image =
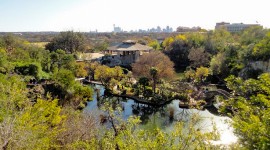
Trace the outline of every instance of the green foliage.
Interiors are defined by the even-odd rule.
[[[88,75],[88,71],[86,66],[87,66],[85,62],[81,62],[77,63],[75,67],[76,67],[75,71],[76,69],[75,76],[78,77],[86,77]]]
[[[213,72],[213,74],[218,74],[223,73],[221,72],[225,70],[224,69],[226,66],[225,60],[226,58],[224,53],[218,53],[218,54],[214,56],[211,60],[210,65],[210,67]]]
[[[76,83],[73,88],[74,88],[74,90],[71,101],[72,101],[72,105],[77,108],[83,108],[85,107],[85,103],[90,100],[92,100],[93,92],[92,88],[91,88],[88,86],[83,86],[78,83]]]
[[[196,71],[195,75],[196,79],[200,82],[203,82],[210,73],[209,69],[205,67],[200,67],[196,69]]]
[[[39,98],[35,104],[31,104],[27,96],[27,90],[25,84],[20,77],[15,75],[11,76],[0,74],[0,142],[1,148],[6,149],[47,149],[55,147],[56,143],[56,136],[61,130],[59,126],[64,118],[64,116],[60,115],[61,109],[58,105],[57,99],[53,101],[49,100],[40,100]]]
[[[176,67],[179,68],[185,67],[189,65],[189,63],[188,56],[190,47],[189,46],[186,39],[183,37],[178,37],[170,44],[168,48],[166,48],[165,52],[175,64]]]
[[[195,78],[195,74],[196,74],[195,70],[191,69],[188,70],[184,72],[186,73],[184,74],[186,79],[189,81],[193,81]]]
[[[57,100],[49,101],[41,100],[37,100],[37,103],[33,106],[27,107],[16,116],[13,118],[7,118],[3,121],[5,128],[9,128],[11,129],[6,131],[10,133],[7,135],[0,131],[1,137],[0,143],[5,145],[8,149],[48,149],[56,147],[56,140],[57,134],[62,131],[58,128],[60,124],[64,118],[64,116],[60,115],[61,109],[58,105]],[[4,125],[0,122],[1,126]],[[2,138],[3,136],[4,134],[4,138]]]
[[[197,33],[188,33],[187,36],[188,43],[190,46],[191,47],[197,48],[202,47],[206,44],[205,43],[206,39],[205,34]]]
[[[67,90],[72,88],[75,83],[75,77],[73,73],[69,70],[63,69],[61,69],[53,75],[53,79],[57,85],[59,85],[63,90]]]
[[[74,75],[81,75],[81,73],[79,72],[77,71],[81,71],[81,69],[79,64],[76,64],[76,62],[74,56],[71,54],[66,54],[66,52],[60,49],[58,49],[54,52],[51,52],[49,58],[50,61],[51,59],[51,64],[49,64],[50,68],[50,71],[54,72],[60,69],[64,69],[72,71]],[[83,72],[82,73],[84,75],[87,73]]]
[[[252,26],[254,27],[250,27],[246,29],[245,29],[241,35],[241,39],[240,39],[242,44],[244,45],[248,45],[253,43],[257,43],[258,41],[262,40],[266,33],[266,30],[262,29],[264,28],[260,26]]]
[[[166,49],[165,50],[169,49],[169,47],[174,40],[173,37],[169,37],[165,39],[162,44],[162,47]]]
[[[19,48],[13,49],[12,53],[10,53],[8,59],[10,60],[8,61],[17,62],[30,62],[31,60],[31,59],[28,52],[27,51],[23,49],[18,47]]]
[[[202,66],[207,66],[209,63],[210,58],[210,54],[206,52],[205,52],[204,48],[200,47],[201,48],[191,48],[188,55],[188,58],[191,63],[192,68],[193,67],[197,67],[195,68]]]
[[[226,51],[227,47],[233,42],[233,39],[231,35],[227,30],[223,29],[219,29],[212,32],[207,33],[209,34],[208,37],[207,41],[209,45],[209,47],[207,47],[208,51],[209,51],[213,54],[217,53],[218,52],[222,52]]]
[[[143,86],[143,93],[145,93],[146,87],[147,86],[149,85],[149,79],[145,77],[140,77],[138,83]]]
[[[24,83],[20,77],[15,75],[13,76],[11,76],[0,74],[0,122],[6,117],[10,115],[14,115],[14,113],[13,112],[17,110],[21,110],[29,104],[29,103],[27,100],[26,94],[27,92],[25,83]]]
[[[59,68],[62,68],[67,69],[71,71],[75,71],[76,68],[75,59],[72,55],[66,54],[68,55],[64,55],[60,61],[59,64]]]
[[[85,45],[85,37],[82,33],[70,31],[66,31],[68,32],[60,32],[60,34],[55,37],[50,43],[46,44],[45,48],[48,50],[53,51],[57,51],[55,50],[59,49],[65,50],[66,53],[74,53],[77,51],[82,51],[86,50]]]
[[[124,76],[123,71],[121,67],[117,66],[113,68],[107,67],[109,66],[101,65],[99,67],[98,65],[94,71],[95,79],[96,79],[102,82],[102,83],[105,87],[106,88],[112,90],[113,87],[109,86],[112,85],[111,82],[111,81],[115,82],[112,80],[120,81],[122,80]]]
[[[268,60],[270,56],[270,32],[268,32],[264,38],[256,44],[254,48],[252,53],[253,55],[254,58],[255,56],[256,60]]]
[[[148,46],[152,47],[154,50],[160,50],[161,48],[159,42],[156,40],[153,41],[149,43],[148,42]]]
[[[27,75],[35,77],[36,79],[40,79],[44,77],[44,75],[47,76],[43,73],[41,65],[38,63],[16,63],[15,66],[14,71],[19,74],[22,75],[26,76]]]
[[[185,78],[189,81],[193,81],[201,83],[210,75],[210,71],[209,68],[203,67],[198,67],[200,68],[196,68],[196,71],[192,69],[188,69],[190,70],[185,71]]]
[[[107,49],[109,45],[109,43],[107,42],[101,42],[96,44],[95,43],[94,50],[95,52],[99,52]]]
[[[270,124],[269,126],[270,118],[270,73],[266,73],[259,76],[257,80],[253,79],[245,80],[245,81],[239,78],[232,76],[226,79],[228,88],[230,88],[237,96],[231,99],[227,102],[226,106],[231,108],[233,113],[233,121],[232,125],[234,126],[236,135],[239,135],[239,139],[242,145],[248,149],[269,149],[270,147],[269,142],[270,144]]]
[[[152,78],[153,82],[153,89],[152,89],[155,94],[156,89],[155,91],[156,87],[156,85],[158,72],[159,72],[157,68],[153,67],[151,67],[150,71],[149,69],[150,73],[150,74]]]
[[[11,71],[11,69],[12,71],[14,66],[8,61],[8,57],[6,52],[5,50],[0,48],[0,73],[7,73]]]
[[[26,41],[24,41],[21,39],[11,34],[6,34],[8,35],[4,35],[1,39],[1,44],[0,46],[3,48],[5,48],[8,54],[12,54],[15,49],[19,47],[22,48],[25,42]]]

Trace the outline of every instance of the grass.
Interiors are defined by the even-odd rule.
[[[35,42],[31,43],[31,44],[41,48],[45,48],[45,45],[49,42]]]
[[[177,72],[176,74],[176,78],[177,80],[181,80],[185,79],[185,75],[184,72]]]

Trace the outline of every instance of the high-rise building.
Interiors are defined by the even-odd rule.
[[[114,23],[113,28],[113,32],[122,32],[124,31],[120,28],[122,27],[116,27]]]

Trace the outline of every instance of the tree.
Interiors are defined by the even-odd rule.
[[[214,75],[217,75],[225,71],[225,70],[228,71],[226,68],[226,65],[228,65],[224,62],[226,61],[226,57],[225,53],[219,53],[216,55],[212,57],[214,58],[212,58],[210,63],[210,67]]]
[[[109,45],[110,44],[106,41],[104,42],[96,43],[94,46],[94,50],[95,52],[99,52],[107,49]]]
[[[147,45],[153,48],[155,50],[160,50],[161,47],[160,46],[159,42],[156,40],[152,41]]]
[[[18,75],[11,76],[0,74],[0,122],[3,121],[4,118],[10,115],[15,115],[14,110],[21,110],[28,105],[29,105],[29,101],[27,101],[27,95],[26,97],[27,92],[26,85]]]
[[[232,124],[233,125],[235,134],[237,134],[241,145],[248,149],[269,149],[270,147],[269,142],[270,144],[270,124],[269,126],[270,120],[270,73],[264,73],[259,76],[257,80],[253,79],[244,80],[238,77],[231,76],[226,79],[227,87],[232,90],[235,96],[227,101],[225,101],[226,106],[225,104],[224,108],[230,108],[230,112],[232,112],[233,121]]]
[[[87,65],[87,69],[89,70],[88,75],[89,73],[89,80],[95,80],[95,71],[98,67],[99,66],[101,65],[97,62],[92,62]]]
[[[63,68],[71,71],[74,72],[75,75],[76,69],[76,62],[74,57],[72,56],[74,55],[68,54],[64,55],[63,55],[61,60],[59,60],[59,68]]]
[[[1,148],[6,149],[52,149],[56,148],[56,136],[62,130],[59,130],[60,124],[65,117],[59,113],[61,113],[61,109],[58,105],[57,100],[42,100],[38,99],[35,105],[26,107],[22,110],[13,110],[13,114],[16,116],[10,116],[3,119],[5,120],[0,122],[0,127],[4,127],[4,131],[3,128],[0,128],[0,142]]]
[[[187,36],[188,43],[190,47],[199,48],[205,46],[206,38],[205,34],[199,33],[200,32],[196,32],[192,33],[189,33],[185,36]]]
[[[55,37],[51,42],[46,45],[45,46],[46,49],[52,51],[56,51],[57,49],[61,49],[65,51],[67,53],[74,53],[78,51],[82,51],[86,50],[85,39],[85,37],[82,33],[70,31],[66,31],[68,32],[60,32],[60,34]]]
[[[170,59],[174,62],[176,68],[178,69],[182,69],[188,66],[189,64],[188,56],[190,47],[189,48],[188,42],[185,36],[183,35],[177,35],[173,41],[172,42],[170,38],[168,41],[168,42],[170,45],[166,47],[164,53],[168,55]]]
[[[17,63],[14,69],[14,71],[18,74],[23,75],[27,75],[35,77],[37,79],[41,79],[42,77],[42,69],[40,64],[38,63]]]
[[[211,54],[217,54],[218,52],[222,52],[226,51],[226,50],[231,43],[233,43],[233,39],[231,35],[227,30],[223,29],[219,29],[212,32],[208,32],[207,38],[206,41],[206,48],[205,46],[206,51],[210,53]]]
[[[64,69],[60,69],[56,74],[55,72],[53,79],[57,85],[59,85],[63,90],[67,90],[72,88],[75,83],[75,78],[73,72],[72,72],[69,70]]]
[[[169,47],[174,40],[174,38],[173,37],[169,37],[167,38],[162,42],[162,46],[165,50],[169,49]]]
[[[259,41],[263,39],[263,38],[266,34],[266,30],[262,29],[264,28],[260,26],[253,26],[251,27],[250,27],[244,30],[240,37],[240,40],[241,44],[245,45],[254,44],[258,43]]]
[[[138,83],[139,81],[139,85],[140,84],[143,86],[143,90],[145,93],[145,89],[146,87],[149,83],[149,79],[145,77],[140,77]]]
[[[76,64],[76,68],[75,71],[76,69],[75,76],[78,77],[86,77],[88,75],[88,71],[86,65],[86,63],[84,62],[80,62]]]
[[[65,114],[66,118],[63,127],[64,130],[57,135],[57,139],[60,143],[61,144],[59,146],[63,149],[74,149],[78,148],[82,146],[82,143],[92,142],[96,144],[95,141],[95,136],[98,135],[98,131],[101,126],[98,119],[96,114],[95,113],[87,112],[82,113],[81,111],[76,111],[69,107],[66,107],[62,108],[62,113]],[[90,143],[86,149],[93,149],[94,145]]]
[[[196,69],[195,77],[200,81],[198,82],[204,82],[202,81],[206,79],[205,78],[211,73],[209,73],[209,69],[205,67],[200,67]]]
[[[270,56],[270,32],[268,32],[264,38],[256,44],[254,48],[252,53],[253,57],[255,57],[256,60],[268,60]]]
[[[99,80],[105,87],[105,88],[110,90],[113,88],[109,85],[111,85],[111,81],[115,80],[118,81],[122,81],[120,80],[124,77],[122,68],[118,66],[113,68],[111,68],[107,66],[103,65],[99,65],[95,70],[95,79]]]
[[[185,71],[185,78],[189,81],[193,81],[195,78],[196,72],[192,69],[187,69],[189,70]]]
[[[11,71],[12,69],[13,71],[13,67],[14,67],[11,62],[8,61],[8,57],[6,52],[5,50],[0,48],[0,73],[4,73],[5,74]]]
[[[156,87],[157,78],[158,70],[154,67],[153,66],[150,70],[150,74],[152,78],[153,84],[153,88],[152,89],[155,94],[156,89],[155,91]]]
[[[160,79],[167,79],[169,80],[173,78],[174,74],[173,64],[167,56],[160,52],[150,52],[152,53],[145,54],[140,57],[139,61],[133,64],[132,66],[132,70],[135,76],[139,77],[137,78],[143,77],[147,77],[148,79],[152,79],[153,83],[153,90],[155,90],[156,82]]]
[[[84,86],[80,84],[77,82],[74,86],[74,91],[72,96],[71,105],[75,108],[83,108],[85,107],[85,103],[90,100],[92,100],[93,90],[88,86]]]
[[[210,54],[206,52],[205,52],[204,48],[200,47],[201,48],[191,48],[189,54],[188,53],[188,58],[191,62],[191,66],[196,68],[202,66],[207,66],[209,64]]]
[[[5,35],[2,39],[3,39],[3,45],[5,48],[8,54],[11,54],[13,51],[16,46],[17,48],[17,43],[18,39],[11,34],[7,34],[9,35]]]
[[[50,55],[51,64],[51,68],[50,70],[54,72],[56,70],[62,69],[66,69],[72,71],[74,74],[75,76],[77,69],[76,71],[77,68],[75,59],[73,55],[71,54],[66,54],[66,52],[60,49],[58,49],[54,52],[51,52]]]

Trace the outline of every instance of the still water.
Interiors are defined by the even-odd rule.
[[[155,124],[161,128],[165,131],[169,131],[173,129],[174,124],[179,121],[188,121],[192,116],[197,115],[200,117],[200,121],[197,126],[203,131],[207,132],[212,130],[214,124],[216,125],[217,129],[220,134],[220,141],[214,141],[213,144],[225,144],[225,145],[233,143],[237,141],[237,137],[233,133],[233,128],[228,123],[232,120],[228,117],[220,116],[216,114],[216,112],[212,110],[208,110],[186,109],[179,108],[179,100],[174,100],[169,104],[162,107],[153,107],[142,104],[136,102],[132,99],[128,99],[116,97],[112,97],[104,98],[104,89],[103,85],[92,85],[94,88],[99,90],[99,96],[103,97],[100,101],[98,99],[96,90],[93,95],[93,100],[87,103],[87,107],[83,110],[87,112],[95,111],[97,114],[102,111],[99,109],[104,101],[111,101],[112,105],[116,104],[121,106],[123,110],[122,113],[122,118],[126,120],[129,116],[133,115],[140,116],[142,123],[142,127],[148,123]],[[173,110],[174,115],[173,119],[170,119],[169,110]]]

